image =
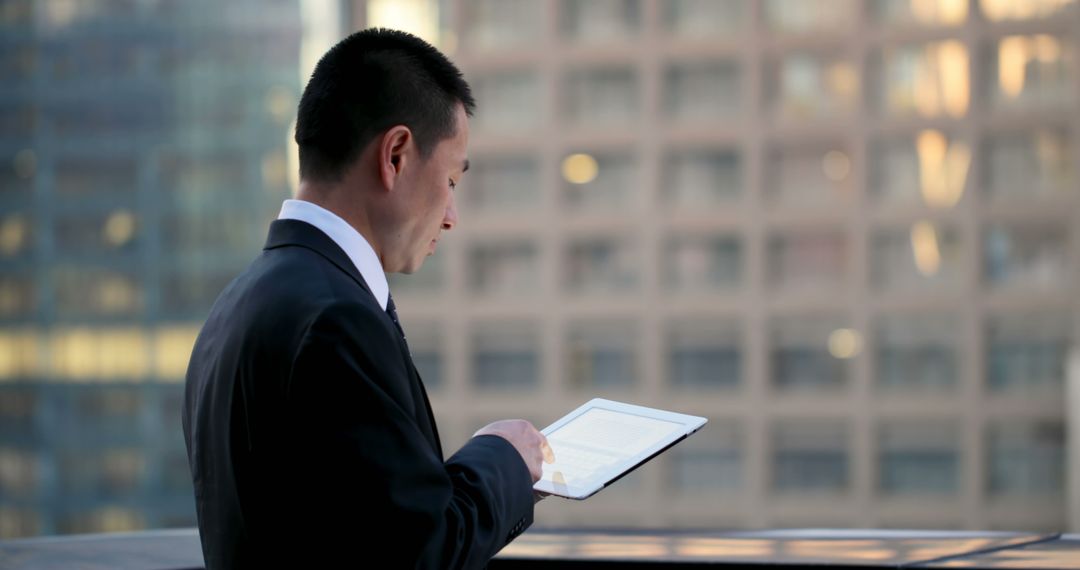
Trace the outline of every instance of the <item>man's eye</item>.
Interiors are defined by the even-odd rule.
[[[457,185],[451,178],[449,181],[449,185],[451,190],[455,190]]]

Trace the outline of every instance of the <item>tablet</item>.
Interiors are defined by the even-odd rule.
[[[699,429],[707,422],[706,418],[676,413],[597,398],[588,402],[541,431],[547,438],[555,457],[555,463],[543,464],[543,477],[533,486],[536,491],[579,500],[587,498]]]

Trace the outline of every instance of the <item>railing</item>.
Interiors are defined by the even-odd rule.
[[[963,532],[908,530],[842,530],[814,529],[757,531],[653,530],[540,529],[527,532],[505,548],[490,565],[490,569],[570,569],[626,567],[675,568],[761,565],[779,568],[840,566],[846,568],[925,567],[1024,568],[1080,568],[1080,535],[997,532]],[[0,542],[0,568],[7,570],[45,570],[89,567],[122,570],[166,569],[175,570],[204,568],[196,529],[183,529],[126,533],[46,537]]]

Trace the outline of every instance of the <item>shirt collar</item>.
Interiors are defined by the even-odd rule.
[[[301,200],[288,199],[283,202],[278,219],[291,219],[309,223],[324,233],[346,253],[357,269],[382,308],[386,310],[389,293],[388,281],[376,253],[367,240],[354,228],[339,216],[313,203]]]

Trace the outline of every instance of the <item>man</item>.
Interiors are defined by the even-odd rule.
[[[264,252],[220,294],[196,342],[187,374],[183,426],[195,489],[200,536],[208,568],[326,566],[468,568],[484,566],[494,554],[533,522],[533,484],[539,478],[547,445],[543,435],[525,420],[509,420],[488,425],[445,463],[429,403],[396,315],[385,272],[413,273],[434,250],[440,235],[457,223],[453,191],[468,168],[466,150],[473,97],[458,69],[433,47],[406,33],[367,29],[345,39],[321,58],[301,98],[295,135],[300,154],[301,183],[296,200],[287,200],[270,229]]]

